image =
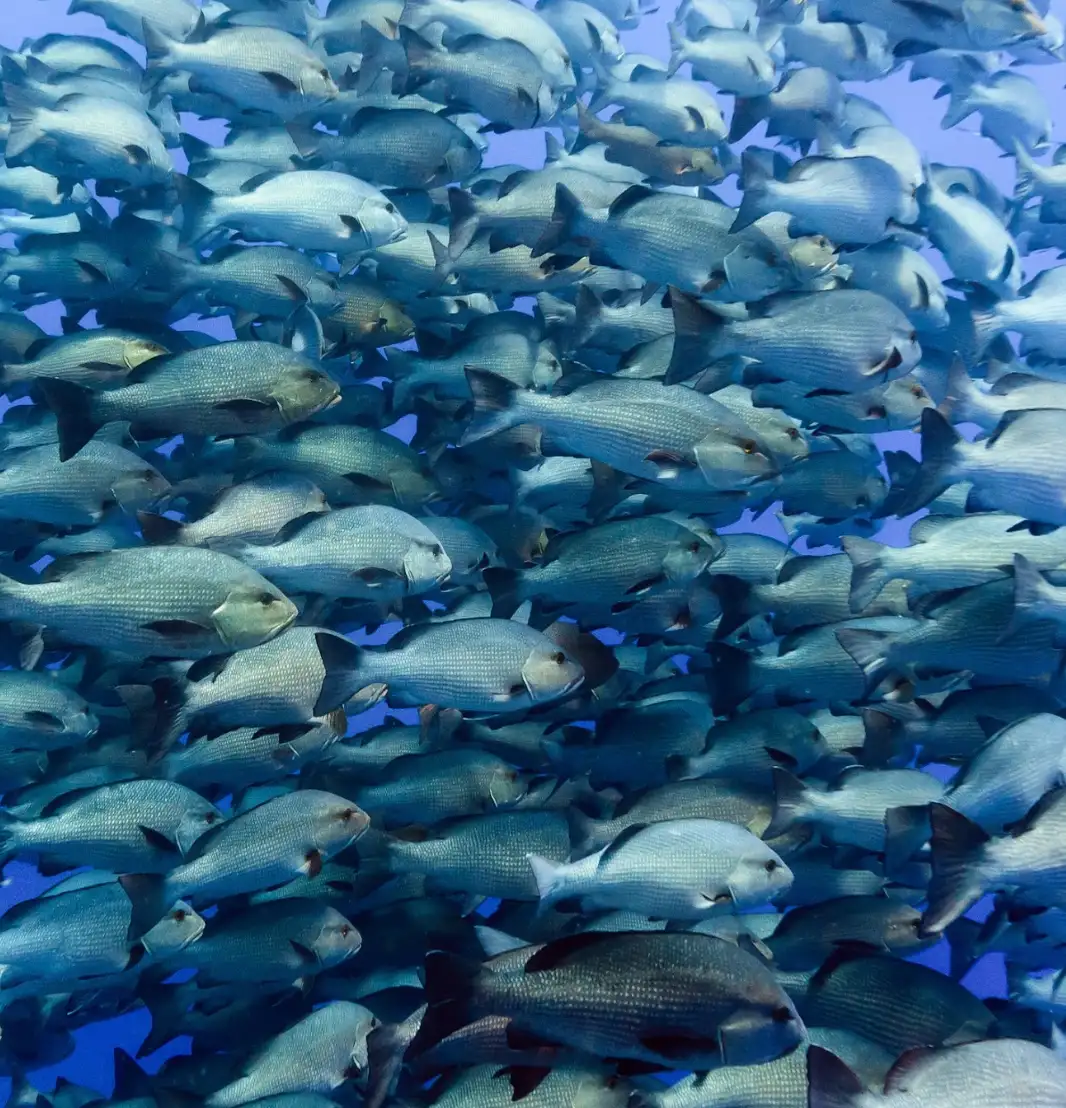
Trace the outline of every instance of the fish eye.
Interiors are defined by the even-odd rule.
[[[700,540],[696,539],[687,543],[685,549],[689,552],[694,554],[699,553],[701,546]]]
[[[550,660],[558,665],[564,664],[566,660],[565,654],[561,651],[555,651],[550,656]]]
[[[740,443],[743,454],[750,455],[757,453],[757,444],[752,440],[746,440]]]
[[[396,209],[394,204],[390,201],[385,203],[385,211],[389,214],[395,213]]]
[[[433,545],[430,549],[431,554],[435,557],[439,558],[444,556],[444,547],[438,543]]]
[[[866,415],[871,418],[878,419],[883,419],[887,417],[887,411],[883,406],[875,405],[867,409]]]
[[[340,935],[346,939],[352,932],[352,927],[348,924],[344,924],[340,929]]]
[[[787,431],[787,435],[791,440],[795,441],[800,437],[798,429],[794,427],[790,427]]]
[[[273,594],[265,591],[259,593],[257,599],[259,604],[265,606],[269,606],[275,603],[275,598]]]
[[[912,395],[917,398],[921,398],[925,396],[924,389],[919,385],[913,385],[910,390]]]
[[[184,922],[188,915],[187,911],[183,909],[176,909],[174,912],[172,917],[174,921],[179,923]]]
[[[916,330],[911,330],[908,335],[908,340],[912,343],[917,342],[918,336]]]
[[[855,498],[855,506],[864,508],[869,506],[869,497],[864,494],[861,494]]]
[[[140,476],[145,480],[152,480],[156,477],[156,473],[152,468],[147,468],[142,470]]]
[[[216,813],[212,812],[209,812],[204,815],[204,822],[209,825],[213,824],[218,818]]]
[[[779,864],[776,859],[770,859],[764,864],[764,868],[767,873],[774,873],[778,868]]]
[[[349,807],[342,810],[339,814],[339,819],[343,822],[350,822],[355,816],[357,810],[353,807]]]
[[[779,1006],[772,1011],[771,1016],[773,1022],[778,1023],[788,1023],[792,1021],[793,1017],[792,1011],[787,1006]]]

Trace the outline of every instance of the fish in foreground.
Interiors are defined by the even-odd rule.
[[[4,54],[0,172],[0,647],[0,847],[9,907],[0,918],[0,1075],[13,1079],[13,1108],[202,1103],[214,1108],[826,1108],[1063,1108],[1064,810],[1066,524],[1062,453],[1066,340],[1061,307],[1066,239],[1066,173],[1040,87],[1057,76],[1065,36],[1047,0],[682,0],[670,18],[670,61],[632,50],[649,4],[629,0],[70,0],[77,19]],[[39,1093],[26,1074],[75,1076],[82,1029],[141,1010],[152,1028],[137,1053],[168,1058],[152,1075],[120,1051],[111,1095],[66,1083]],[[1008,180],[973,164],[930,164],[877,81],[898,70],[949,129],[972,117],[974,151],[1005,155]],[[1005,995],[983,1001],[990,953],[1006,960]],[[539,159],[511,165],[494,137],[510,133]]]

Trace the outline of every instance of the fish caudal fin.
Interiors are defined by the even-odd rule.
[[[878,596],[890,580],[883,559],[886,548],[883,544],[856,536],[843,536],[842,545],[852,564],[852,572],[849,603],[851,611],[860,612],[867,608]]]
[[[866,1094],[865,1086],[859,1077],[839,1058],[828,1050],[811,1045],[807,1054],[808,1108],[857,1108]]]
[[[978,867],[990,838],[983,829],[965,816],[944,804],[934,802],[930,809],[932,856],[932,874],[928,895],[928,905],[920,924],[924,935],[939,935],[986,892],[986,882]]]

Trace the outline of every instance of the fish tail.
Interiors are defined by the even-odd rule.
[[[843,536],[842,546],[852,564],[852,572],[849,605],[852,612],[862,612],[874,601],[891,579],[890,574],[884,563],[884,555],[886,548],[883,544],[856,536]]]
[[[508,567],[489,567],[482,571],[483,580],[492,600],[492,614],[494,618],[510,618],[523,601],[521,588],[522,582],[522,571]]]
[[[3,89],[10,127],[5,149],[5,157],[9,165],[17,165],[19,156],[31,148],[44,134],[39,121],[38,109],[26,84],[26,75],[13,59],[3,58]]]
[[[1033,196],[1038,191],[1039,183],[1037,176],[1037,166],[1023,144],[1016,140],[1015,145],[1016,171],[1016,179],[1013,197],[1017,200],[1026,200]]]
[[[901,755],[908,761],[913,752],[909,746],[901,753],[899,740],[903,737],[901,723],[889,713],[873,708],[863,708],[861,713],[864,729],[864,737],[858,760],[864,766],[883,767],[899,763]]]
[[[960,438],[944,415],[931,407],[922,412],[921,431],[921,461],[912,479],[896,498],[894,491],[890,500],[892,515],[907,516],[925,506],[958,480],[956,468]]]
[[[979,408],[982,396],[961,359],[956,357],[949,370],[946,395],[943,401],[938,406],[938,410],[953,424],[975,419],[980,413]]]
[[[471,193],[464,189],[451,186],[448,190],[448,197],[450,213],[449,238],[449,254],[456,259],[469,245],[478,229],[478,215],[476,199]]]
[[[436,285],[444,284],[451,275],[454,269],[454,259],[446,245],[431,231],[426,231],[427,237],[429,241],[434,260],[434,270],[433,279]]]
[[[1047,618],[1046,611],[1048,596],[1048,583],[1039,569],[1023,555],[1016,553],[1013,561],[1014,581],[1014,604],[1011,618],[1001,637],[1001,641],[1007,640],[1024,627]]]
[[[0,815],[0,867],[4,866],[19,853],[21,846],[19,835],[20,824],[23,822],[6,810],[1,810]]]
[[[762,837],[767,840],[777,837],[805,819],[808,813],[808,807],[806,798],[807,788],[799,778],[783,768],[775,767],[773,771],[773,781],[775,792],[775,804],[772,818]]]
[[[300,163],[305,166],[313,166],[317,160],[324,132],[318,131],[305,122],[294,121],[286,124],[286,129],[300,156]]]
[[[865,1085],[846,1063],[829,1051],[817,1046],[810,1046],[807,1053],[808,1108],[857,1108],[867,1096]]]
[[[24,600],[31,599],[26,596],[27,589],[34,587],[25,585],[13,578],[0,574],[0,620],[9,621],[17,621],[25,618]]]
[[[137,511],[136,516],[145,542],[150,545],[167,545],[179,543],[185,526],[182,522],[162,515],[146,511]]]
[[[933,803],[930,808],[932,859],[932,872],[927,899],[928,905],[922,918],[921,930],[924,935],[939,935],[986,892],[986,881],[978,869],[990,837],[983,829],[965,816],[942,803]]]
[[[927,805],[911,805],[895,807],[885,812],[885,871],[890,875],[898,873],[917,851],[921,849],[928,840],[930,832]]]
[[[558,899],[562,889],[562,883],[560,878],[562,867],[550,860],[536,854],[531,853],[526,855],[535,879],[542,909],[549,907]]]
[[[864,629],[843,628],[835,633],[839,644],[861,669],[870,688],[874,686],[891,671],[890,653],[894,637],[891,633]]]
[[[490,371],[466,367],[465,371],[467,380],[474,402],[475,417],[462,436],[461,444],[465,445],[505,430],[521,421],[517,410],[521,388],[509,379]]]
[[[174,178],[183,215],[182,238],[186,244],[192,244],[207,236],[217,225],[217,209],[215,193],[201,183],[187,176],[176,174]]]
[[[768,184],[772,176],[766,163],[758,150],[750,149],[744,151],[741,157],[741,178],[743,182],[743,194],[740,206],[730,230],[732,234],[748,227],[765,214],[765,202]]]
[[[103,424],[93,413],[93,391],[85,386],[69,381],[45,378],[38,378],[35,385],[47,406],[56,414],[61,462],[65,461],[77,454],[93,437]]]
[[[668,25],[668,31],[671,50],[667,72],[668,76],[673,76],[686,61],[685,52],[686,40],[682,29],[679,24],[673,22]]]
[[[1005,330],[1003,320],[995,299],[974,291],[968,297],[971,307],[971,319],[975,337],[976,350],[982,355]]]
[[[320,657],[325,671],[321,688],[314,709],[315,716],[322,716],[340,707],[360,688],[357,673],[363,651],[357,646],[341,636],[319,632],[315,637]]]
[[[425,991],[428,1007],[409,1050],[410,1056],[416,1056],[439,1042],[448,1035],[469,1023],[476,1004],[479,987],[484,972],[481,964],[447,951],[431,950],[425,956]]]
[[[714,643],[709,649],[711,665],[706,677],[710,698],[716,714],[727,714],[733,712],[751,693],[751,672],[752,656],[746,651],[721,643]]]
[[[749,98],[737,97],[735,101],[728,142],[736,142],[743,138],[761,122],[766,117],[767,97],[757,97]]]
[[[946,932],[950,948],[950,965],[949,972],[952,979],[960,982],[981,957],[980,940],[983,926],[976,921],[962,916],[947,927]]]
[[[571,846],[571,857],[577,859],[585,856],[594,851],[604,844],[600,842],[601,832],[600,821],[595,820],[584,812],[572,806],[565,810]]]
[[[174,42],[158,25],[146,19],[142,23],[142,37],[146,50],[146,61],[145,72],[142,82],[142,89],[147,92],[152,90],[172,69],[171,53]]]
[[[581,213],[581,203],[577,196],[563,184],[556,184],[551,221],[540,236],[532,251],[534,258],[553,252],[569,241],[572,236],[573,228]]]
[[[941,123],[941,128],[945,130],[955,127],[975,111],[977,106],[972,100],[972,86],[965,83],[960,87],[951,89],[949,104]]]
[[[137,942],[162,919],[175,899],[168,896],[167,882],[165,876],[158,874],[127,874],[119,877],[119,882],[131,903],[131,920],[127,937],[130,942]]]
[[[724,328],[725,320],[704,306],[696,299],[671,286],[668,293],[673,317],[675,334],[671,361],[664,379],[665,384],[679,383],[706,369],[710,369],[712,375],[705,382],[701,378],[701,391],[712,392],[733,382],[731,369],[723,364],[720,379],[713,362],[711,350],[716,334]]]

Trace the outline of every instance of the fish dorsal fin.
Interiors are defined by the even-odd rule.
[[[634,823],[621,832],[603,851],[597,864],[597,870],[602,871],[611,860],[634,838],[645,830],[648,825],[644,823]]]
[[[569,959],[606,941],[610,941],[613,936],[609,933],[585,932],[554,940],[540,949],[525,963],[524,970],[526,974],[548,971],[565,965]]]
[[[621,193],[610,205],[608,209],[608,218],[616,218],[640,202],[658,194],[654,190],[647,186],[639,184],[634,184]]]

